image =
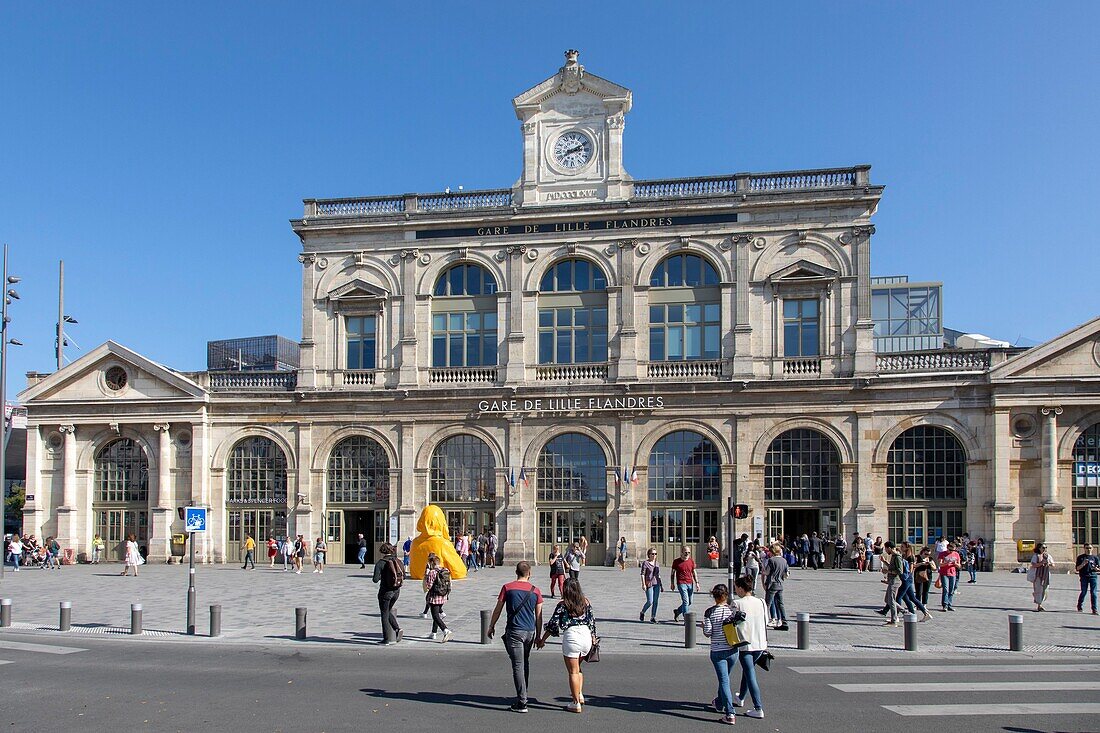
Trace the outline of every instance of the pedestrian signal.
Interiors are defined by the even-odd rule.
[[[733,519],[746,519],[749,515],[749,506],[746,504],[735,504],[731,509],[731,515]]]

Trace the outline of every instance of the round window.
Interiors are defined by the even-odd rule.
[[[56,450],[61,448],[63,444],[63,436],[59,433],[54,432],[49,435],[47,439],[47,443],[51,449]]]
[[[1014,435],[1019,438],[1029,437],[1036,431],[1036,422],[1034,416],[1027,414],[1022,414],[1017,416],[1013,419],[1012,428]]]
[[[176,438],[178,445],[183,448],[186,448],[190,446],[192,438],[190,432],[183,431],[178,434]]]
[[[107,387],[113,391],[119,391],[126,387],[128,380],[127,372],[121,366],[112,366],[106,371],[105,380]]]

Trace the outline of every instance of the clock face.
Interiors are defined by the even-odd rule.
[[[594,146],[590,137],[582,132],[570,131],[559,136],[553,147],[553,155],[556,162],[564,169],[570,171],[578,170],[586,165],[592,158]]]

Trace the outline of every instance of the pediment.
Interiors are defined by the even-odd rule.
[[[812,282],[830,281],[835,279],[840,275],[837,271],[825,266],[805,260],[799,260],[772,273],[767,277],[767,281],[772,284],[791,283],[789,284]]]
[[[371,300],[385,299],[389,297],[389,293],[383,288],[360,279],[355,279],[328,292],[329,300],[353,302]]]
[[[521,120],[525,119],[534,111],[541,109],[546,102],[557,95],[572,97],[596,103],[603,107],[614,106],[616,110],[625,113],[629,111],[631,104],[631,90],[586,71],[583,65],[577,63],[576,52],[571,51],[566,54],[566,64],[554,75],[514,97],[513,102],[517,115]]]
[[[1100,377],[1100,316],[1051,340],[1007,360],[990,371],[990,380],[1010,380],[1015,379]]]
[[[108,341],[77,360],[20,393],[18,399],[25,404],[55,401],[98,401],[116,399],[132,400],[137,399],[163,400],[174,399],[205,399],[206,394],[202,387],[192,380],[113,341]],[[120,389],[114,390],[109,387],[106,376],[111,367],[120,367],[125,375],[125,385]]]

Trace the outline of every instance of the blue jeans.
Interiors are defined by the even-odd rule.
[[[737,650],[733,649],[725,650],[711,650],[710,658],[716,672],[718,684],[718,711],[728,715],[734,713],[734,708],[730,680],[731,673],[738,655]]]
[[[358,551],[357,559],[361,566],[365,564],[367,549],[366,547],[360,547]]]
[[[897,600],[899,604],[905,604],[907,608],[911,610],[914,605],[923,613],[927,614],[927,609],[917,596],[912,578],[907,580],[903,580],[901,588]]]
[[[679,613],[682,615],[689,612],[694,590],[694,584],[678,584],[677,589],[680,595],[682,603],[679,609]]]
[[[648,609],[651,613],[651,618],[655,619],[658,611],[658,606],[661,589],[661,585],[656,585],[646,588],[646,602],[640,612],[643,616]]]
[[[975,564],[971,565],[968,570],[970,577],[970,582],[974,583],[976,582],[977,566],[975,560]]]
[[[1096,575],[1091,576],[1080,578],[1080,593],[1077,602],[1077,609],[1081,610],[1087,593],[1089,596],[1091,604],[1091,611],[1097,612],[1097,587],[1098,579]]]
[[[750,695],[755,708],[763,710],[761,695],[755,672],[755,661],[764,653],[760,651],[748,651],[738,653],[742,672],[739,696],[744,701],[747,692]]]
[[[945,608],[952,608],[954,594],[957,586],[958,576],[945,576],[941,575],[940,579],[942,584],[941,599],[941,605]]]

